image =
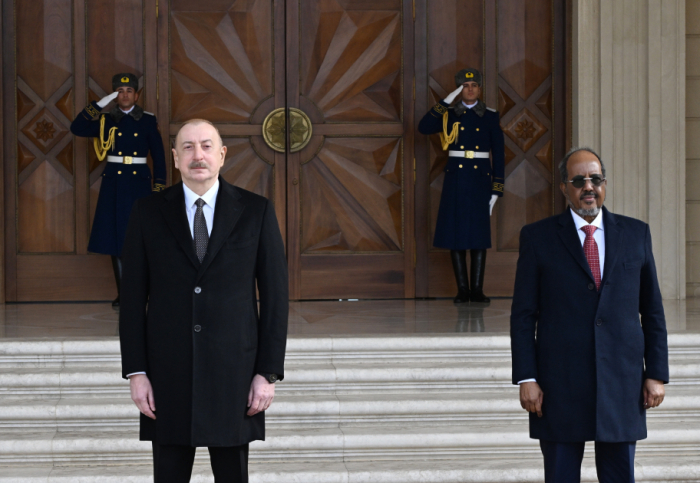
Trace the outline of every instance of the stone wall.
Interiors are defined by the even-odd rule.
[[[608,195],[606,206],[615,212],[644,220],[650,225],[662,294],[666,298],[686,298],[685,232],[685,156],[685,0],[573,0],[572,105],[573,145],[588,145],[598,150],[606,164],[608,180]]]
[[[688,296],[700,296],[700,190],[696,189],[700,181],[700,0],[686,0],[686,139],[686,244],[687,292]]]

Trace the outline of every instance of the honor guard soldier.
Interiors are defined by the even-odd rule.
[[[435,231],[434,246],[451,250],[451,257],[458,288],[454,303],[474,302],[489,303],[490,299],[483,294],[486,249],[491,248],[490,216],[498,197],[503,196],[504,180],[504,139],[497,111],[488,107],[479,99],[482,85],[482,75],[478,70],[469,68],[459,71],[455,76],[457,89],[433,107],[419,122],[419,131],[424,134],[440,133],[443,149],[448,151],[449,156],[444,171],[444,182]],[[471,290],[466,265],[466,250],[470,250],[471,260]],[[455,107],[450,106],[459,95],[460,100]]]
[[[166,172],[164,148],[155,116],[135,104],[138,99],[138,78],[130,72],[114,75],[112,81],[113,93],[96,102],[90,103],[71,124],[71,132],[77,136],[94,138],[94,148],[100,161],[107,160],[104,170],[88,248],[91,252],[111,255],[118,293],[121,285],[121,254],[128,220],[134,201],[152,192],[164,189]],[[116,98],[117,105],[106,114],[101,114],[101,110]],[[154,177],[146,163],[149,151],[153,160]],[[119,294],[111,305],[119,307]]]

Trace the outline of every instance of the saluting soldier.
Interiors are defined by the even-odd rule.
[[[121,254],[128,220],[134,201],[154,191],[160,191],[165,188],[166,170],[164,148],[155,116],[136,105],[138,98],[138,78],[132,73],[122,73],[114,76],[112,80],[113,93],[96,102],[90,103],[71,124],[71,132],[77,136],[94,138],[94,146],[99,160],[107,160],[102,176],[102,181],[88,247],[89,252],[111,255],[118,293],[121,285]],[[118,104],[105,115],[99,112],[115,99]],[[146,163],[149,151],[153,160],[154,177]],[[111,305],[119,307],[119,294]]]
[[[479,99],[482,85],[482,75],[477,69],[468,68],[460,71],[454,76],[457,89],[433,107],[419,122],[419,131],[424,134],[440,133],[443,150],[448,150],[449,158],[444,170],[444,182],[435,231],[434,246],[451,250],[451,257],[458,288],[454,303],[474,302],[489,303],[490,299],[484,295],[483,289],[486,255],[486,249],[491,248],[490,216],[498,197],[503,196],[504,180],[504,139],[497,111],[488,107]],[[471,289],[466,264],[466,249],[471,252]],[[450,106],[459,95],[460,101],[454,107]]]

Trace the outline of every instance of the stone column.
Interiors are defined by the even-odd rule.
[[[606,205],[611,211],[641,219],[650,224],[659,279],[664,298],[683,299],[686,293],[685,242],[685,0],[572,0],[573,12],[572,93],[573,145],[587,145],[597,149],[606,164],[608,185]]]

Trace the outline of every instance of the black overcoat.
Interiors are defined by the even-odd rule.
[[[472,110],[458,103],[457,108],[448,107],[447,103],[440,101],[421,119],[418,129],[422,134],[435,134],[443,131],[443,113],[448,112],[448,131],[452,131],[454,123],[459,122],[458,135],[453,144],[449,146],[448,150],[491,152],[491,160],[484,158],[467,159],[449,156],[444,169],[444,178],[433,244],[436,247],[458,250],[467,249],[486,249],[491,247],[490,209],[489,204],[492,195],[503,196],[504,184],[504,140],[498,113],[481,103]]]
[[[233,446],[264,439],[264,412],[248,418],[246,404],[251,381],[256,373],[276,373],[283,379],[288,315],[288,278],[283,244],[272,204],[265,198],[231,185],[221,179],[215,208],[213,227],[206,254],[201,264],[196,256],[192,236],[186,216],[183,186],[179,183],[161,192],[136,201],[129,221],[123,253],[123,276],[120,313],[120,335],[123,376],[145,370],[153,386],[157,420],[152,420],[141,414],[141,439],[167,444],[198,446]],[[260,310],[256,302],[256,283],[259,291]]]
[[[560,442],[600,441],[605,442],[628,442],[644,439],[647,435],[642,389],[645,377],[668,382],[669,376],[666,325],[652,249],[650,230],[647,224],[635,219],[611,213],[604,208],[603,223],[605,243],[605,258],[600,291],[596,289],[570,210],[524,227],[520,236],[520,247],[511,317],[513,383],[534,377],[544,392],[542,418],[530,413],[530,434],[532,438]]]

